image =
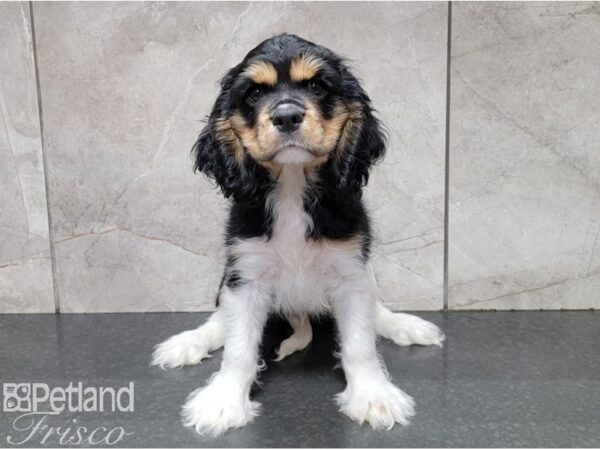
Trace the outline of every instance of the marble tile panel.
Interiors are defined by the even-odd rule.
[[[0,218],[0,313],[53,312],[55,308],[54,301],[46,195],[33,48],[29,6],[28,2],[1,2],[0,7]]]
[[[450,223],[449,246],[449,302],[452,309],[572,309],[600,307],[600,82],[600,10],[598,2],[511,3],[455,3],[453,7],[451,76]]]

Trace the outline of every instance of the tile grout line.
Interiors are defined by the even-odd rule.
[[[38,110],[39,121],[43,171],[46,195],[47,216],[48,220],[49,241],[51,265],[53,288],[55,311],[56,314],[60,314],[61,312],[57,273],[52,216],[49,198],[50,198],[46,152],[44,136],[44,128],[42,102],[37,50],[33,8],[33,2],[29,0],[29,9],[31,32],[33,60],[34,64],[36,83]]]
[[[446,76],[446,106],[445,129],[445,184],[444,207],[444,282],[443,305],[443,310],[448,312],[449,306],[449,288],[448,284],[449,280],[448,272],[449,232],[449,169],[450,147],[450,117],[451,85],[451,45],[452,23],[452,1],[448,1],[448,8],[447,37]]]

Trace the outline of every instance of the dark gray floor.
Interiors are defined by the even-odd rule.
[[[334,344],[331,324],[318,325],[314,341],[308,349],[279,363],[270,362],[253,397],[263,404],[263,414],[244,429],[234,430],[217,439],[199,435],[179,423],[179,410],[188,393],[202,384],[220,365],[220,352],[201,365],[165,372],[148,365],[153,345],[175,333],[198,325],[206,315],[196,314],[0,315],[0,382],[44,382],[52,386],[66,386],[69,381],[83,381],[86,385],[119,387],[135,381],[135,411],[130,413],[63,413],[48,418],[47,427],[115,427],[122,427],[131,434],[117,444],[126,447],[451,447],[600,447],[600,312],[539,312],[429,313],[419,314],[443,327],[447,337],[445,348],[400,348],[383,340],[378,347],[396,383],[415,398],[417,413],[410,425],[381,433],[356,425],[338,412],[331,398],[345,386],[343,376],[331,354]],[[9,446],[8,437],[17,443],[33,430],[15,430],[13,426],[17,413],[0,414],[0,446]],[[286,326],[274,321],[266,330],[265,356],[271,355],[273,346],[288,332]],[[36,431],[25,445],[39,446],[44,433]],[[61,446],[56,437],[47,438],[46,446]]]

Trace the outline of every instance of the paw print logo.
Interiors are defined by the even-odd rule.
[[[31,385],[28,383],[3,383],[3,394],[4,403],[3,401],[4,412],[31,412]]]

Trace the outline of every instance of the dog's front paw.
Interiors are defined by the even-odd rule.
[[[210,356],[209,352],[217,349],[223,346],[224,337],[222,331],[212,324],[208,323],[195,330],[189,330],[173,336],[155,347],[152,357],[152,364],[160,367],[164,369],[196,364]]]
[[[215,379],[210,384],[191,393],[182,410],[182,418],[185,426],[192,426],[200,434],[208,433],[217,436],[232,428],[242,427],[259,415],[260,407],[259,403],[251,401],[248,395],[243,394],[239,386]]]
[[[378,317],[376,323],[377,333],[391,340],[400,346],[421,345],[435,345],[441,347],[445,337],[444,333],[434,324],[430,322],[413,315],[402,313],[391,313],[383,317]]]
[[[375,429],[391,429],[397,423],[407,426],[410,417],[414,415],[414,399],[395,386],[390,381],[386,380],[377,384],[358,386],[352,388],[348,387],[336,397],[337,402],[340,407],[340,411],[361,424],[367,422]]]

